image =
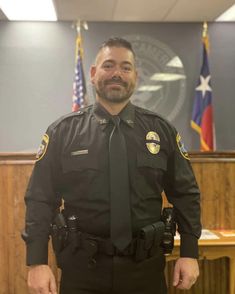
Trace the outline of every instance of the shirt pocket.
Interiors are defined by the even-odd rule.
[[[157,155],[152,155],[146,154],[142,153],[144,154],[137,154],[137,164],[138,168],[142,168],[144,167],[154,169],[159,169],[163,171],[166,171],[167,167],[167,160],[164,158]]]
[[[99,165],[99,161],[97,157],[92,154],[86,155],[73,156],[63,157],[62,160],[62,166],[63,178],[64,194],[65,200],[73,201],[77,199],[81,200],[82,199],[88,199],[89,195],[94,195],[98,190],[100,186],[101,179],[103,174]]]
[[[167,169],[167,161],[163,156],[147,154],[141,153],[143,154],[137,154],[137,165],[136,182],[138,186],[138,189],[140,189],[144,195],[157,195],[157,196],[161,194],[163,190],[163,185],[164,185],[163,181],[164,175]]]
[[[63,173],[76,172],[87,170],[99,171],[100,169],[98,161],[97,156],[96,156],[88,154],[84,155],[65,157],[62,158],[62,169]]]

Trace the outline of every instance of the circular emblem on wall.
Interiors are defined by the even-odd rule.
[[[160,41],[149,36],[141,35],[127,35],[123,37],[129,41],[130,41],[136,54],[136,58],[139,77],[139,81],[135,92],[131,99],[133,103],[141,107],[149,109],[162,115],[170,121],[174,120],[183,106],[186,95],[186,77],[182,61],[172,49],[168,46]]]

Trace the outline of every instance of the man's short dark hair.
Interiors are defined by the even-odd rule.
[[[113,38],[110,38],[106,41],[100,46],[99,51],[102,49],[106,47],[116,47],[125,48],[132,52],[135,59],[135,53],[130,42],[123,38],[115,37],[111,37]]]

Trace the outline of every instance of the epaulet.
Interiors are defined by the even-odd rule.
[[[157,113],[147,109],[137,106],[136,105],[136,109],[139,113],[148,115],[157,117],[163,120],[165,120],[165,118],[164,118],[160,115]]]
[[[88,106],[83,108],[78,110],[79,111],[69,113],[61,117],[55,121],[50,125],[50,128],[54,129],[55,128],[64,121],[65,121],[71,118],[76,117],[82,116],[90,110],[92,106],[90,105]]]
[[[141,114],[142,114],[155,117],[156,118],[160,121],[169,126],[169,127],[173,127],[171,123],[172,122],[169,122],[166,118],[162,116],[157,113],[147,109],[139,107],[140,106],[136,106],[136,110]]]

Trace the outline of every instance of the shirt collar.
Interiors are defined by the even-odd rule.
[[[105,128],[108,124],[110,120],[111,116],[103,106],[97,102],[93,105],[93,113],[98,123]]]
[[[120,117],[122,121],[126,123],[129,126],[133,128],[134,127],[135,115],[135,108],[134,106],[130,101],[119,114]]]
[[[96,102],[93,106],[93,112],[98,122],[102,127],[103,129],[106,128],[106,127],[111,119],[112,116],[100,103]],[[119,116],[123,122],[124,122],[129,126],[133,128],[134,127],[135,113],[135,108],[134,106],[130,101],[119,114]]]

